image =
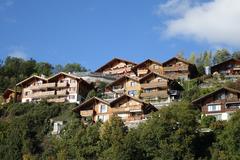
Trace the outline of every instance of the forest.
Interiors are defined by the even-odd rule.
[[[0,109],[0,159],[5,160],[12,160],[19,159],[28,160],[47,159],[51,160],[80,159],[120,160],[163,159],[183,159],[187,160],[192,159],[223,159],[240,159],[240,139],[239,135],[240,129],[240,112],[236,112],[228,122],[220,121],[216,121],[212,116],[200,118],[200,111],[189,103],[185,101],[174,104],[151,114],[146,122],[141,124],[136,128],[128,129],[119,117],[113,117],[104,124],[100,122],[94,123],[90,121],[86,123],[81,122],[78,116],[71,111],[74,105],[68,104],[48,104],[44,102],[37,104],[10,104]],[[52,127],[50,119],[56,117],[64,116],[67,123],[60,135],[51,135]],[[207,127],[210,131],[204,131]]]
[[[173,160],[209,159],[218,160],[240,159],[240,111],[234,113],[229,121],[217,121],[213,116],[201,117],[200,109],[192,105],[191,101],[222,86],[226,86],[240,90],[240,81],[234,82],[218,83],[212,76],[211,79],[213,84],[211,88],[202,88],[198,87],[204,80],[204,67],[219,63],[230,58],[240,58],[240,52],[235,52],[231,53],[225,49],[221,49],[213,53],[208,51],[198,54],[192,53],[187,60],[196,64],[201,77],[188,81],[182,82],[184,90],[182,94],[182,100],[149,115],[148,119],[145,123],[141,123],[137,128],[127,128],[119,117],[113,117],[108,121],[104,123],[100,122],[93,123],[90,118],[87,122],[81,121],[79,115],[71,111],[76,105],[65,103],[60,104],[43,102],[37,103],[29,103],[23,104],[14,102],[0,106],[0,160],[13,160],[17,159],[30,160],[64,160],[69,159],[86,160],[93,160],[97,159],[102,160],[141,160],[160,159],[164,160],[168,159]],[[0,62],[0,95],[7,88],[13,88],[16,83],[33,74],[44,75],[48,76],[59,71],[74,72],[90,71],[79,64],[74,63],[63,65],[55,65],[45,62],[38,62],[33,59],[26,60],[14,57],[8,57]],[[58,120],[56,119],[64,120],[65,126],[59,135],[52,135],[51,132],[53,128],[52,120]],[[185,57],[181,53],[176,56]]]

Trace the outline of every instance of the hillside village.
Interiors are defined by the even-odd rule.
[[[240,74],[240,60],[233,56],[224,56],[226,51],[220,50],[212,59],[209,53],[202,54],[193,61],[192,55],[187,60],[181,56],[171,57],[164,62],[148,59],[138,63],[118,58],[114,58],[101,66],[95,71],[91,72],[81,66],[74,64],[68,64],[61,69],[51,73],[51,64],[30,60],[26,61],[16,58],[7,58],[4,64],[0,67],[1,77],[0,89],[2,89],[2,100],[0,110],[0,159],[110,159],[155,159],[175,159],[172,157],[183,159],[224,159],[224,157],[234,157],[238,152],[238,148],[232,149],[239,142],[237,136],[239,132],[235,126],[239,126],[240,90],[240,82],[238,78]],[[24,67],[28,69],[17,70]],[[214,60],[214,63],[207,63]]]
[[[63,103],[65,102],[77,104],[73,111],[78,113],[84,119],[91,117],[94,122],[100,120],[104,122],[108,120],[113,115],[120,116],[126,124],[130,123],[138,123],[147,119],[149,113],[160,109],[167,106],[171,103],[181,101],[184,96],[180,93],[184,92],[183,83],[199,78],[200,75],[195,64],[188,61],[180,57],[173,57],[163,63],[148,59],[138,64],[124,59],[115,58],[98,68],[95,72],[84,74],[73,72],[60,72],[48,77],[41,75],[33,75],[17,83],[15,89],[6,89],[3,95],[4,100],[3,104],[14,101],[20,103],[38,102],[44,100],[50,103]],[[228,120],[233,112],[240,108],[240,91],[232,88],[222,87],[215,90],[207,94],[193,100],[194,107],[198,107],[202,110],[202,115],[209,115],[213,116],[218,120]],[[234,58],[230,58],[218,64],[211,66],[205,66],[205,77],[216,77],[219,82],[221,76],[230,81],[236,81],[240,75],[240,60]],[[99,97],[93,97],[87,99],[88,93],[92,90],[97,90],[97,83],[106,83],[104,90]]]

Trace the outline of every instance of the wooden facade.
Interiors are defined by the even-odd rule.
[[[125,94],[138,98],[140,94],[141,87],[139,82],[137,78],[126,76],[122,76],[122,77],[118,79],[106,86],[106,90],[105,95],[110,95],[108,96],[113,97],[112,100],[116,99],[116,98],[121,96],[121,95]],[[111,93],[114,96],[110,96]]]
[[[230,79],[235,80],[239,78],[240,78],[240,60],[232,58],[228,60],[218,64],[211,67],[211,73],[214,74],[220,74],[226,76],[224,77]]]
[[[94,122],[100,120],[104,122],[108,120],[111,116],[116,115],[120,117],[124,122],[140,120],[146,119],[146,115],[153,111],[154,111],[158,110],[150,104],[144,102],[139,99],[138,99],[125,94],[120,97],[109,103],[109,102],[103,100],[96,97],[94,97],[88,100],[81,104],[77,107],[73,109],[73,111],[79,113],[83,119],[86,119],[87,117],[91,117]]]
[[[163,75],[161,75],[155,72],[151,72],[143,77],[139,80],[141,87],[142,92],[141,90],[140,98],[144,100],[145,102],[149,102],[158,108],[167,105],[173,101],[178,99],[180,95],[180,91],[184,89],[174,80]]]
[[[225,87],[223,87],[213,92],[201,97],[197,99],[192,102],[193,104],[201,109],[203,115],[210,115],[215,116],[217,120],[228,120],[233,112],[239,109],[240,109],[240,91],[238,90],[233,89]]]
[[[117,58],[115,58],[113,59],[95,71],[95,72],[100,73],[104,73],[102,74],[117,76],[130,75],[132,71],[131,70],[136,64],[132,62],[125,60]]]
[[[186,80],[191,79],[197,77],[198,73],[197,69],[195,65],[181,58],[175,57],[172,58],[164,62],[163,65],[164,75],[165,75],[173,79],[181,79]]]
[[[143,62],[139,64],[132,68],[132,70],[136,75],[138,77],[142,77],[147,74],[151,72],[155,72],[161,74],[163,74],[163,69],[162,64],[156,61],[155,61],[148,59]]]
[[[76,103],[80,103],[81,99],[81,97],[85,97],[90,89],[92,88],[92,86],[82,79],[76,76],[62,72],[59,73],[51,77],[47,78],[36,76],[35,75],[17,84],[17,86],[21,88],[22,91],[21,102],[25,102],[40,101],[44,99],[45,99],[49,102],[65,102]]]
[[[21,92],[16,91],[12,89],[6,89],[3,94],[3,104],[9,103],[14,101],[17,102],[21,101]]]

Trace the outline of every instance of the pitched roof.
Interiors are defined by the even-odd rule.
[[[9,89],[9,88],[5,90],[3,94],[3,98],[7,98],[9,94],[14,93],[16,92],[12,89]],[[18,93],[20,93],[19,91]]]
[[[146,104],[148,104],[143,101],[137,98],[130,96],[126,94],[123,94],[123,95],[112,101],[110,103],[111,106],[117,103],[125,98],[130,99],[131,99],[140,103]]]
[[[152,75],[155,75],[160,77],[164,79],[170,80],[174,80],[172,79],[171,78],[164,75],[162,75],[158,73],[151,71],[153,72],[151,72],[144,76],[140,79],[138,80],[141,82],[146,79]]]
[[[90,86],[90,84],[86,81],[82,79],[82,78],[72,74],[69,74],[65,72],[60,72],[48,78],[47,80],[50,81],[55,78],[61,75],[62,75],[73,78],[73,79],[80,80],[80,82],[81,82],[85,84]]]
[[[38,79],[45,81],[47,81],[47,79],[36,75],[34,75],[30,76],[29,78],[27,78],[20,82],[15,85],[18,86],[22,84],[24,84],[35,78]]]
[[[169,62],[173,60],[177,60],[185,63],[191,65],[196,65],[192,63],[191,63],[188,61],[182,58],[177,57],[173,57],[171,58],[166,61],[162,63],[164,65]]]
[[[89,99],[82,103],[78,106],[73,109],[74,112],[78,112],[82,109],[86,109],[86,107],[88,107],[97,102],[101,102],[105,104],[110,106],[110,104],[108,102],[101,99],[97,97],[93,97]]]
[[[60,72],[48,78],[48,80],[50,80],[61,75],[66,75],[64,76],[70,77],[76,79],[81,79],[81,78],[72,74],[69,74],[65,72]]]
[[[133,71],[142,66],[146,65],[146,63],[150,63],[148,62],[153,63],[154,63],[162,66],[163,65],[159,62],[149,59],[146,60],[138,64],[132,68]]]
[[[226,90],[230,92],[237,93],[239,93],[240,95],[240,91],[238,90],[236,90],[231,88],[225,87],[221,87],[223,88],[220,88],[212,92],[202,96],[200,98],[196,99],[193,101],[192,102],[192,103],[196,103],[202,100],[215,94],[216,93],[220,92],[218,91]]]
[[[124,60],[119,58],[116,58],[112,59],[112,60],[108,62],[104,65],[97,69],[95,72],[101,72],[106,68],[110,66],[112,66],[110,65],[116,62],[124,62],[130,64],[136,65],[136,63],[126,60]]]
[[[231,58],[227,60],[217,64],[211,67],[213,69],[214,69],[226,63],[228,63],[232,61],[235,61],[240,63],[240,60],[235,58]]]
[[[130,96],[126,94],[123,94],[122,96],[118,98],[111,102],[110,101],[110,106],[113,107],[115,106],[113,105],[119,102],[120,101],[125,99],[123,98],[127,98],[129,101],[131,99],[138,102],[143,104],[144,105],[144,109],[145,111],[149,111],[152,110],[157,111],[158,109],[149,103],[147,103],[137,98]]]
[[[111,83],[106,86],[106,88],[108,88],[114,85],[115,84],[116,84],[124,80],[129,79],[133,80],[134,81],[138,82],[139,80],[129,76],[124,75],[124,76],[121,77]]]

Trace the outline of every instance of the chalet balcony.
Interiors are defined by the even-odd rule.
[[[105,92],[102,98],[104,100],[110,102],[116,99],[117,97],[116,93],[110,92]]]
[[[173,66],[171,67],[165,67],[162,69],[166,72],[171,71],[175,72],[173,71],[188,71],[188,66]]]
[[[233,68],[233,70],[238,71],[240,70],[240,66],[237,66]]]
[[[57,96],[66,96],[68,94],[67,90],[61,90],[57,91]]]
[[[40,90],[50,88],[54,88],[56,85],[56,83],[45,83],[43,84],[31,86],[30,85],[29,89],[34,90]]]
[[[147,69],[143,69],[141,70],[137,70],[137,71],[139,75],[143,75],[148,73],[148,70]]]
[[[142,110],[142,106],[140,105],[130,105],[132,106],[120,107],[116,108],[112,108],[113,113],[129,112],[141,112]]]
[[[131,68],[127,68],[124,66],[125,67],[117,68],[113,68],[110,70],[104,71],[104,74],[113,74],[111,75],[117,74],[121,74],[126,72],[130,72],[131,70]]]
[[[66,82],[58,82],[57,85],[58,88],[64,88],[68,86],[68,83]]]
[[[53,99],[49,99],[46,101],[50,102],[61,103],[66,102],[66,98],[51,98]]]
[[[168,95],[167,91],[153,91],[149,92],[141,93],[140,97],[144,98],[147,97],[156,97],[167,98],[168,96]]]
[[[115,113],[128,112],[129,112],[129,108],[127,107],[120,107],[116,108],[112,108],[112,112]]]
[[[240,75],[235,74],[237,75],[231,74],[227,75],[225,75],[225,78],[240,78]]]
[[[143,89],[152,88],[156,88],[160,87],[163,88],[161,87],[167,88],[168,86],[167,82],[155,82],[153,83],[145,83],[141,84],[141,86]]]
[[[236,101],[237,102],[226,102],[225,107],[225,108],[230,109],[234,109],[232,110],[239,109],[240,109],[240,102]]]
[[[86,117],[93,116],[93,110],[82,110],[81,112],[80,110],[80,114],[82,117]]]
[[[128,119],[126,120],[131,121],[135,121],[144,120],[145,118],[145,116],[143,115],[137,115],[133,116],[128,117]]]
[[[129,106],[129,111],[132,112],[141,112],[142,110],[142,106],[138,105],[131,105],[133,106]]]
[[[46,91],[44,92],[37,92],[30,95],[29,96],[29,97],[34,98],[42,98],[46,97],[53,96],[55,95],[55,91]]]
[[[124,89],[123,86],[113,86],[112,90],[117,93],[124,93]]]

